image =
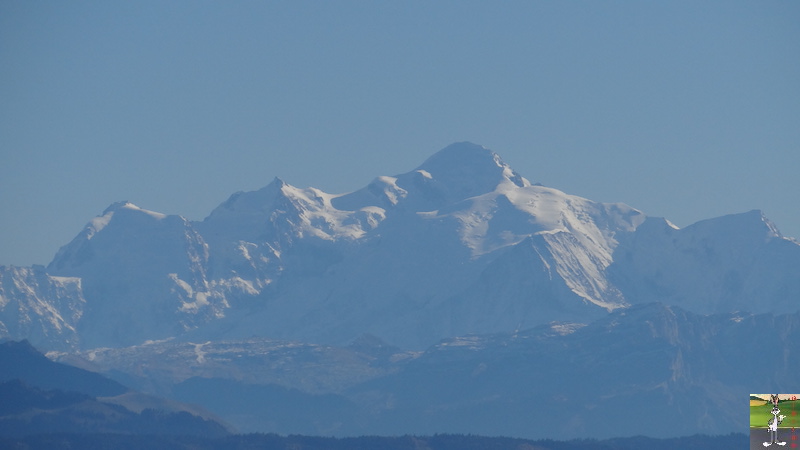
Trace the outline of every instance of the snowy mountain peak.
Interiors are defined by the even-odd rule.
[[[715,235],[717,238],[726,239],[738,240],[742,234],[762,239],[783,238],[783,236],[774,224],[765,216],[761,210],[752,210],[747,212],[727,215],[701,221],[686,227],[686,230],[695,233],[705,235]]]
[[[48,266],[48,270],[54,274],[72,276],[85,269],[77,268],[93,261],[86,267],[91,267],[95,264],[105,264],[95,258],[104,253],[110,258],[118,260],[121,249],[135,248],[145,246],[143,238],[163,239],[164,242],[154,244],[153,250],[173,245],[173,238],[183,236],[186,228],[190,226],[187,220],[181,216],[164,214],[141,208],[128,201],[120,201],[112,204],[104,210],[102,214],[90,220],[79,234],[69,243],[60,248]]]
[[[61,247],[47,268],[55,271],[70,267],[76,267],[93,258],[94,254],[90,242],[97,239],[101,233],[112,235],[105,240],[115,241],[119,236],[131,237],[143,228],[154,227],[173,226],[173,223],[180,225],[187,221],[179,216],[170,216],[141,208],[128,201],[120,201],[112,204],[104,210],[102,214],[90,220],[79,234],[68,244]],[[112,230],[109,234],[108,230]]]
[[[441,150],[426,160],[415,172],[445,186],[450,193],[461,199],[494,191],[497,186],[508,181],[519,187],[530,186],[530,182],[517,173],[494,152],[484,147],[468,142],[462,142],[453,144]]]
[[[260,210],[271,206],[275,199],[287,185],[282,179],[275,177],[272,182],[260,189],[255,191],[239,191],[233,194],[224,202],[214,209],[206,219],[207,220],[215,216],[225,215],[229,212],[251,210]]]
[[[118,210],[126,207],[129,205],[133,205],[132,203],[126,200],[122,200],[124,201],[119,201],[115,202],[110,205],[102,212],[101,216],[103,216],[107,214],[112,213]]]
[[[332,205],[341,210],[355,211],[367,207],[377,207],[388,210],[402,205],[403,210],[417,212],[435,211],[467,199],[496,191],[501,188],[505,190],[532,186],[530,182],[516,172],[494,152],[484,147],[468,142],[461,142],[449,146],[437,152],[413,171],[394,176],[380,176],[375,179],[365,188],[333,198]]]
[[[143,213],[152,217],[159,220],[167,217],[167,215],[160,213],[144,209],[136,205],[129,201],[120,201],[112,204],[102,213],[101,217],[121,211],[130,212]]]

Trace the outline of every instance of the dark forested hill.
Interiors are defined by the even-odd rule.
[[[68,365],[51,361],[25,340],[22,341],[7,341],[0,344],[0,382],[18,379],[23,380],[28,384],[47,389],[58,389],[66,391],[79,392],[87,395],[104,397],[120,395],[130,390],[119,383],[99,374]]]
[[[30,450],[54,450],[71,448],[113,448],[117,450],[161,449],[194,450],[340,450],[414,450],[418,449],[441,450],[663,450],[725,450],[746,448],[748,437],[743,434],[733,434],[722,436],[697,436],[663,439],[637,437],[602,440],[579,440],[563,441],[541,440],[536,441],[510,438],[461,435],[438,435],[426,437],[407,436],[397,437],[376,437],[334,438],[299,436],[280,436],[272,434],[237,435],[214,439],[192,437],[103,434],[80,435],[76,434],[53,434],[27,437],[23,439],[0,439],[0,448],[10,448]]]
[[[226,427],[216,421],[201,417],[184,410],[175,402],[166,402],[153,398],[151,402],[158,407],[136,407],[130,405],[137,395],[126,387],[99,374],[49,360],[26,341],[18,342],[11,341],[0,344],[0,436],[19,437],[62,432],[185,435],[216,437],[228,434]],[[15,447],[0,445],[1,448]]]

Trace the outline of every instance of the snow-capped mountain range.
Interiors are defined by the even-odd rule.
[[[125,201],[113,204],[59,251],[49,266],[26,268],[0,266],[0,337],[25,338],[41,349],[70,350],[127,346],[171,338],[197,341],[248,338],[254,336],[343,345],[366,333],[406,349],[422,349],[445,338],[473,333],[511,332],[555,321],[587,322],[638,303],[661,302],[701,314],[742,310],[753,312],[795,312],[800,291],[800,244],[784,236],[758,211],[716,218],[679,229],[664,219],[648,217],[628,205],[598,203],[533,183],[511,169],[495,152],[471,143],[457,143],[438,152],[413,171],[395,176],[380,176],[363,189],[337,196],[314,188],[298,189],[278,179],[258,191],[235,193],[200,222],[149,211]]]

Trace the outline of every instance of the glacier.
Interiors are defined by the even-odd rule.
[[[759,210],[702,221],[682,229],[621,203],[599,203],[531,182],[512,169],[496,152],[464,141],[445,147],[409,173],[377,177],[364,188],[345,194],[330,194],[316,188],[297,188],[277,178],[260,190],[234,193],[200,222],[147,210],[128,202],[116,202],[95,218],[43,268],[1,267],[0,335],[16,339],[28,339],[37,347],[51,350],[125,347],[165,339],[199,342],[262,337],[344,346],[366,333],[408,350],[421,350],[451,336],[505,332],[560,321],[587,323],[639,303],[660,302],[700,313],[717,313],[737,310],[758,312],[794,312],[800,285],[800,245],[782,234]]]

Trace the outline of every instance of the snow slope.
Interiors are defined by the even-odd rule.
[[[24,271],[6,269],[6,286],[27,286],[31,289],[5,288],[1,316],[4,336],[33,338],[32,320],[43,325],[36,345],[90,348],[126,346],[174,337],[201,342],[257,336],[341,345],[367,332],[403,348],[422,349],[448,336],[511,331],[556,320],[589,321],[637,303],[657,301],[700,312],[747,310],[758,312],[795,312],[800,283],[800,244],[785,238],[758,211],[703,221],[681,230],[626,205],[599,203],[529,182],[492,151],[471,143],[456,143],[436,153],[413,171],[392,176],[379,176],[363,188],[348,194],[329,194],[315,188],[298,189],[277,178],[259,191],[235,193],[201,222],[145,210],[125,201],[110,206],[60,251],[35,282]],[[34,299],[40,307],[27,316],[14,313]],[[70,280],[71,290],[49,288],[58,280]],[[61,330],[73,333],[58,345]]]

